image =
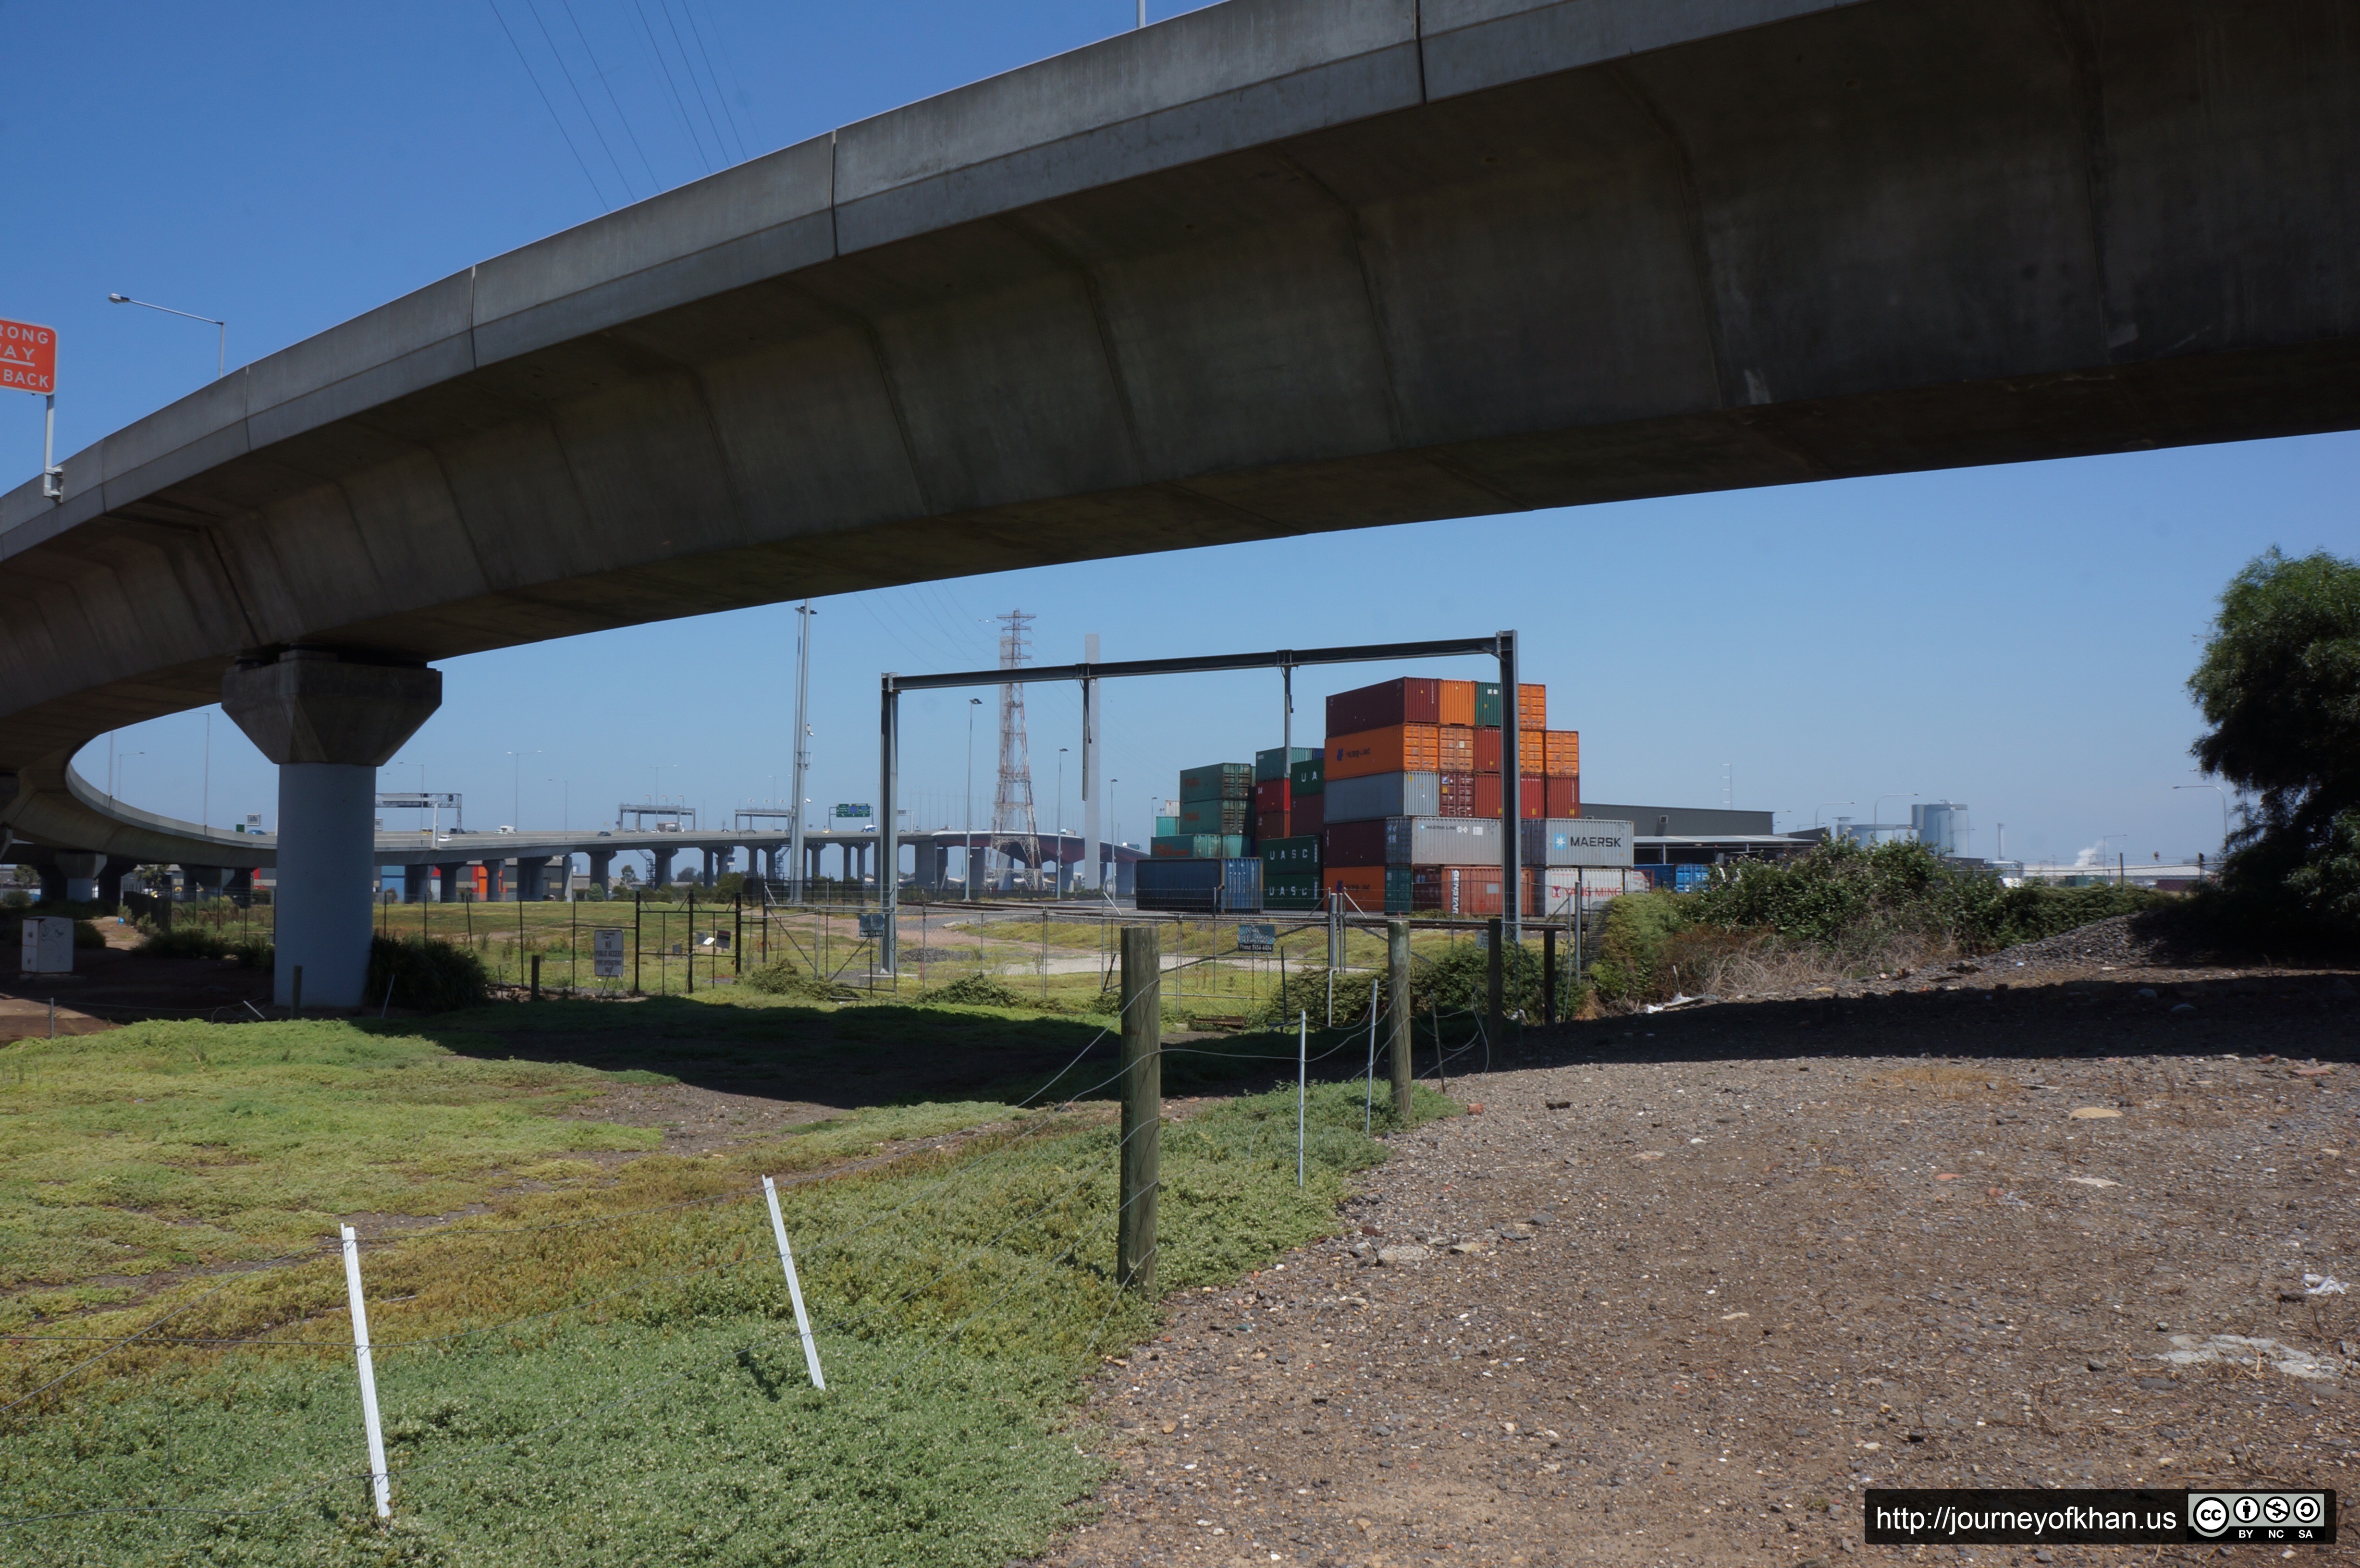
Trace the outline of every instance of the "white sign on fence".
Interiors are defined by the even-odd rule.
[[[1269,953],[1276,951],[1276,929],[1274,924],[1258,923],[1240,923],[1237,928],[1237,951],[1243,953]]]
[[[72,967],[73,923],[71,919],[56,917],[27,917],[22,922],[20,969],[23,974],[71,974]]]
[[[624,972],[624,931],[618,928],[596,928],[593,933],[594,976],[601,978],[622,978]]]

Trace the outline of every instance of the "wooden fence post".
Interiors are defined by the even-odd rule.
[[[1160,933],[1153,925],[1128,926],[1121,931],[1121,1101],[1117,1276],[1119,1284],[1152,1296],[1155,1280],[1161,1107],[1161,1040]]]

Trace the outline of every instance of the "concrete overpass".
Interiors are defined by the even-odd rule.
[[[282,769],[280,819],[336,844],[331,883],[365,860],[361,775],[440,698],[426,660],[610,626],[918,579],[1329,529],[1735,486],[2322,430],[2360,424],[2360,32],[2337,0],[1236,0],[847,126],[486,262],[248,366],[66,459],[60,502],[28,482],[0,504],[0,828],[56,850],[236,865],[249,850],[103,808],[69,779],[75,748],[104,730],[225,697]]]
[[[486,867],[486,897],[496,901],[561,897],[574,855],[585,856],[592,883],[611,891],[617,855],[648,856],[649,881],[672,881],[678,869],[707,887],[733,869],[774,881],[791,881],[792,835],[787,831],[636,832],[524,830],[495,833],[421,830],[375,833],[370,863],[378,870],[401,867],[403,901],[454,900],[464,870]],[[1087,841],[1078,834],[996,835],[981,831],[904,830],[897,835],[897,850],[910,853],[909,885],[928,889],[986,880],[988,851],[1002,856],[1002,874],[1017,866],[1052,867],[1058,893],[1088,879]],[[122,877],[140,863],[131,858],[18,844],[13,853],[41,872],[44,898],[115,902]],[[880,877],[877,833],[822,830],[805,832],[803,881],[815,884],[825,876],[828,851],[836,855],[836,881],[858,885]],[[251,887],[255,870],[276,864],[278,835],[230,833],[213,853],[239,850],[247,859],[236,866],[214,861],[180,861],[191,881],[202,890],[241,893]],[[1131,845],[1100,842],[1097,862],[1101,870],[1116,871],[1148,856]],[[130,811],[113,801],[106,809]]]

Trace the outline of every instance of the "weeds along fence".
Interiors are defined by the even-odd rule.
[[[1162,1186],[1166,1286],[1227,1280],[1325,1226],[1345,1173],[1374,1159],[1368,1135],[1400,1125],[1377,1084],[1378,1012],[1367,1027],[1317,1044],[1299,1029],[1292,1055],[1295,1091],[1233,1104],[1168,1127],[1153,1114],[1123,1129],[1099,1099],[1137,1065],[1089,1065],[1109,1028],[1006,1113],[919,1149],[772,1172],[661,1204],[523,1225],[487,1216],[335,1239],[242,1268],[123,1334],[82,1336],[60,1329],[0,1336],[27,1358],[0,1387],[0,1424],[16,1453],[0,1466],[0,1539],[57,1541],[71,1528],[344,1528],[464,1489],[507,1499],[595,1471],[617,1434],[713,1422],[712,1379],[733,1371],[800,1413],[814,1443],[882,1465],[873,1432],[951,1406],[967,1424],[1087,1365],[1110,1334],[1125,1344],[1148,1331],[1153,1303],[1120,1287],[1116,1247],[1127,1211]],[[1171,1172],[1125,1195],[1118,1174],[1135,1138],[1157,1127]],[[1063,1462],[1064,1445],[1012,1417],[992,1446],[1022,1451],[1025,1466]],[[1365,1080],[1307,1085],[1310,1066],[1366,1055]],[[1175,1043],[1164,1056],[1246,1054]],[[1482,1048],[1470,1032],[1449,1055]]]

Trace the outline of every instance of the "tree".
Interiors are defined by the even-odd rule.
[[[2274,548],[2242,570],[2225,588],[2203,656],[2188,686],[2210,728],[2191,748],[2202,768],[2254,794],[2223,866],[2223,887],[2268,925],[2301,926],[2323,934],[2360,935],[2360,565],[2321,552],[2289,560]]]

